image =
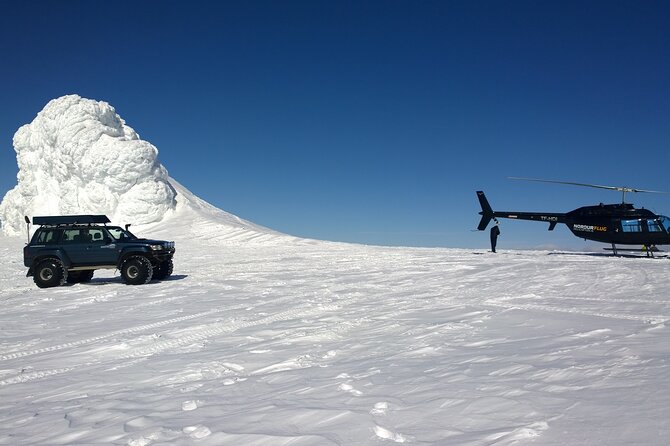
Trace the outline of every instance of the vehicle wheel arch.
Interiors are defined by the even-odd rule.
[[[141,256],[147,258],[153,265],[153,262],[146,250],[133,249],[125,252],[122,252],[119,256],[117,265],[117,269],[121,269],[124,263],[129,259],[136,256]]]
[[[63,255],[63,253],[57,251],[55,252],[48,252],[40,254],[35,257],[32,262],[32,268],[34,269],[37,265],[43,261],[49,259],[53,259],[61,262],[67,269],[70,265],[69,258]]]

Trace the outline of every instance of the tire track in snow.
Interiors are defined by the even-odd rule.
[[[511,301],[522,298],[523,297],[510,297],[495,299],[491,299],[484,302],[488,305],[509,309],[529,310],[548,312],[566,313],[575,314],[586,316],[593,316],[614,319],[640,321],[645,323],[656,324],[664,323],[670,319],[666,316],[660,315],[654,317],[647,315],[632,315],[608,313],[595,311],[581,310],[574,308],[566,308],[546,305],[532,304],[516,304]]]
[[[45,353],[63,350],[90,344],[118,336],[137,333],[157,328],[176,323],[199,318],[227,311],[236,310],[248,307],[248,305],[239,305],[237,306],[210,310],[203,312],[193,314],[169,319],[157,322],[119,330],[98,336],[83,339],[61,344],[34,349],[4,354],[0,356],[0,361],[20,358]]]
[[[655,300],[632,298],[627,298],[623,299],[613,298],[587,297],[573,296],[545,295],[541,296],[535,295],[531,295],[530,298],[539,298],[549,300],[565,300],[587,302],[594,302],[634,304],[661,304],[670,305],[670,300]],[[527,298],[530,296],[519,296],[517,297],[513,297],[503,298],[508,300],[515,299]]]
[[[110,363],[118,366],[118,360],[134,360],[155,355],[159,353],[221,335],[233,332],[241,329],[309,316],[338,309],[342,306],[334,304],[326,305],[319,304],[314,307],[290,310],[250,321],[232,322],[220,327],[207,328],[199,329],[197,333],[176,339],[163,341],[147,347],[137,348],[130,352],[122,355],[116,355],[105,360],[89,361],[67,367],[18,374],[0,381],[0,387],[37,380],[48,377],[80,370]],[[205,313],[225,311],[229,309],[221,309],[219,310],[211,310]],[[67,348],[71,344],[80,344],[76,343],[62,344],[63,348]],[[190,315],[183,318],[194,318],[198,315]],[[109,338],[110,334],[97,338]]]
[[[55,345],[27,350],[1,354],[0,361],[14,359],[73,348],[94,343],[118,336],[132,334],[154,329],[173,324],[225,312],[240,310],[250,308],[250,304],[246,303],[229,307],[214,309],[189,315],[172,318],[150,324],[146,324],[114,331],[109,333],[97,336]],[[286,296],[281,298],[270,301],[264,302],[253,307],[254,311],[265,305],[275,305],[284,301],[290,301],[294,298],[290,296]],[[138,305],[129,308],[136,309],[144,305],[151,305],[164,302],[169,299],[162,299]]]
[[[23,372],[17,375],[7,379],[0,381],[0,388],[7,385],[23,383],[52,376],[58,375],[72,371],[78,368],[66,367],[68,368],[60,368],[48,370],[38,371],[26,373]]]
[[[135,359],[141,357],[153,356],[154,354],[191,344],[224,334],[230,333],[238,330],[255,326],[294,319],[337,309],[342,306],[333,304],[331,305],[318,305],[312,308],[290,310],[262,318],[250,321],[235,321],[227,323],[223,326],[217,327],[199,329],[197,333],[175,339],[158,342],[150,346],[137,348],[127,354],[119,356],[119,359]]]

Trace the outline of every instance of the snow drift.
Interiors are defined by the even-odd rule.
[[[20,127],[13,139],[19,169],[17,186],[6,194],[0,206],[0,219],[5,235],[16,235],[23,229],[23,215],[107,214],[114,221],[131,221],[140,225],[160,221],[176,204],[176,192],[170,183],[166,169],[158,162],[158,148],[141,138],[116,112],[109,103],[82,98],[77,95],[68,95],[50,101],[31,123]]]

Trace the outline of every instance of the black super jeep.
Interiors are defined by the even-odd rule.
[[[33,224],[40,225],[30,241],[24,248],[24,265],[29,268],[27,276],[33,276],[35,284],[42,288],[58,286],[67,283],[90,282],[95,269],[119,269],[124,283],[134,285],[145,284],[153,279],[161,280],[171,276],[173,269],[174,242],[140,239],[128,231],[128,225],[124,228],[105,225],[111,221],[105,215],[72,215],[64,216],[33,217]]]

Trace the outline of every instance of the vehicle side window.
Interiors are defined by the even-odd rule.
[[[100,244],[104,243],[104,234],[102,229],[93,228],[88,231],[92,243]]]
[[[642,232],[642,229],[641,224],[639,220],[622,220],[621,223],[623,232]]]
[[[63,243],[70,244],[82,243],[86,243],[88,241],[83,238],[82,230],[78,229],[65,229],[63,237]]]
[[[110,234],[111,234],[113,238],[119,241],[130,240],[131,238],[129,235],[129,233],[117,227],[108,227],[108,230]]]
[[[39,231],[36,238],[35,243],[40,244],[54,244],[58,242],[58,231],[54,229],[44,229]]]

